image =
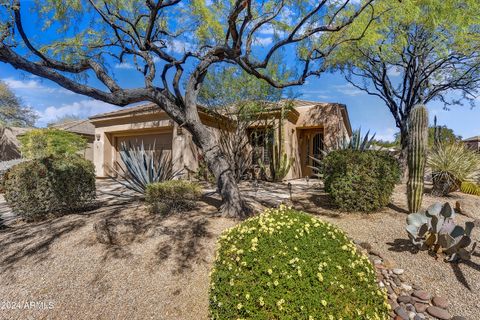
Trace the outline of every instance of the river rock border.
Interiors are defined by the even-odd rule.
[[[414,284],[409,284],[404,276],[405,270],[394,267],[392,262],[386,258],[379,252],[373,249],[370,244],[363,242],[357,244],[369,257],[375,268],[378,286],[386,289],[388,294],[388,301],[391,307],[390,316],[392,320],[419,320],[430,319],[453,320],[466,320],[466,318],[457,315],[453,317],[448,310],[449,304],[448,300],[444,297],[433,295]]]

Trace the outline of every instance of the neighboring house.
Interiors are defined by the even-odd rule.
[[[91,123],[95,126],[94,161],[97,177],[107,177],[111,172],[111,168],[121,162],[119,154],[120,147],[123,141],[127,145],[139,145],[143,143],[146,149],[171,153],[174,169],[185,169],[190,172],[196,171],[201,157],[199,151],[192,141],[191,135],[172,120],[157,106],[153,104],[145,104],[108,113],[96,115],[90,118]],[[334,145],[336,141],[344,136],[350,137],[352,132],[347,110],[345,105],[334,103],[323,103],[299,100],[295,100],[293,108],[280,120],[281,108],[272,108],[266,114],[277,121],[283,121],[283,149],[294,162],[286,179],[298,178],[313,175],[310,167],[313,163],[310,157],[321,155],[320,150]],[[205,108],[199,107],[199,115],[202,122],[220,135],[229,118],[225,116],[214,115]],[[258,150],[263,144],[256,145],[254,141],[252,146]],[[264,154],[269,153],[263,149]]]
[[[463,143],[470,149],[475,151],[480,152],[480,136],[476,136],[463,140]]]
[[[8,127],[0,127],[0,161],[12,160],[21,158],[19,137],[23,135],[34,128]],[[67,131],[81,135],[87,140],[87,148],[81,153],[85,158],[93,162],[93,145],[95,128],[88,119],[84,120],[73,121],[51,126],[49,127]]]
[[[70,121],[63,123],[52,125],[48,127],[67,131],[78,134],[83,137],[87,140],[87,147],[82,153],[85,158],[93,162],[93,143],[95,139],[94,136],[95,132],[95,128],[93,124],[87,119],[81,120]]]
[[[32,129],[31,128],[13,127],[0,127],[0,161],[6,161],[13,160],[21,158],[21,154],[19,149],[20,143],[17,137]]]

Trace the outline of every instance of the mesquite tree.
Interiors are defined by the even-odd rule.
[[[218,189],[223,199],[222,209],[226,215],[240,217],[245,213],[245,208],[231,170],[213,134],[200,120],[197,110],[197,97],[209,68],[216,64],[227,63],[237,65],[246,72],[278,88],[303,84],[308,77],[318,75],[324,71],[323,60],[337,44],[320,49],[321,35],[338,32],[350,24],[364,11],[371,11],[370,0],[359,6],[356,1],[270,0],[263,1],[243,0],[222,1],[180,0],[36,0],[36,12],[28,15],[29,29],[24,28],[25,10],[18,0],[5,0],[0,3],[0,60],[14,67],[53,81],[68,90],[119,106],[145,101],[153,102],[192,134],[194,143],[201,149],[208,166],[217,179]],[[268,73],[269,66],[278,52],[286,48],[291,48],[292,75],[284,80]],[[117,63],[129,63],[143,76],[144,84],[135,88],[116,80],[113,66]],[[341,42],[356,40],[342,38]]]
[[[444,103],[446,107],[467,103],[473,104],[479,92],[480,76],[480,35],[478,27],[480,23],[480,2],[476,0],[448,0],[442,1],[420,0],[385,0],[374,3],[378,17],[374,20],[361,17],[343,31],[332,36],[333,43],[343,36],[351,37],[361,32],[363,25],[370,24],[360,41],[343,43],[329,58],[329,66],[342,71],[351,85],[371,95],[379,97],[390,110],[399,129],[402,149],[405,153],[408,143],[408,121],[412,108],[417,104],[426,104],[433,100],[438,100]]]

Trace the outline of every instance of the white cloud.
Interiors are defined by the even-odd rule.
[[[101,101],[90,99],[79,100],[79,101],[68,104],[62,104],[58,106],[51,105],[42,110],[38,111],[39,118],[37,124],[40,126],[44,126],[48,123],[60,117],[67,115],[75,115],[84,118],[97,114],[108,112],[118,109],[118,107]]]
[[[115,66],[116,69],[134,69],[134,65],[128,62],[123,62],[121,63],[117,63]]]
[[[192,45],[184,41],[176,39],[173,39],[167,43],[167,51],[175,53],[183,53],[187,51],[192,49]]]
[[[356,96],[364,94],[364,92],[356,87],[349,83],[349,84],[342,85],[338,85],[332,86],[336,89],[335,90],[343,94],[350,96]]]
[[[402,74],[401,73],[401,72],[399,68],[395,67],[390,67],[387,71],[387,75],[391,77],[396,77]]]
[[[398,129],[397,128],[389,127],[375,134],[375,139],[379,140],[388,141],[392,141],[395,139],[395,135],[398,131]],[[376,133],[373,131],[369,131],[374,133]]]
[[[36,76],[31,76],[26,79],[22,79],[20,80],[12,78],[4,78],[0,80],[4,82],[13,90],[16,91],[20,91],[23,93],[34,94],[35,92],[43,94],[48,93],[52,94],[56,93],[69,94],[74,94],[66,89],[60,87],[58,88],[54,88],[46,86],[39,80],[40,78]]]
[[[258,45],[266,46],[272,43],[273,41],[272,37],[259,37],[255,38],[255,44]]]

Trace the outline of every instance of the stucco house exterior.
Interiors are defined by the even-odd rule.
[[[170,152],[174,168],[188,172],[195,172],[199,166],[200,152],[194,144],[190,134],[166,115],[159,107],[153,104],[147,104],[96,115],[89,119],[95,129],[95,140],[93,144],[93,156],[97,177],[106,177],[111,173],[110,169],[121,161],[119,152],[122,142],[134,145],[143,143],[146,149],[153,149],[164,152]],[[301,178],[313,174],[309,166],[313,164],[310,156],[320,155],[320,150],[334,145],[337,140],[345,136],[351,137],[352,131],[346,106],[338,103],[324,103],[300,100],[293,100],[293,106],[281,116],[282,112],[280,107],[269,109],[265,116],[270,117],[275,121],[281,121],[282,146],[288,157],[294,160],[286,179]],[[213,115],[207,108],[199,107],[199,114],[201,121],[219,135],[228,127],[228,116]]]
[[[480,152],[480,136],[476,136],[463,140],[463,143],[470,149],[475,151]]]

